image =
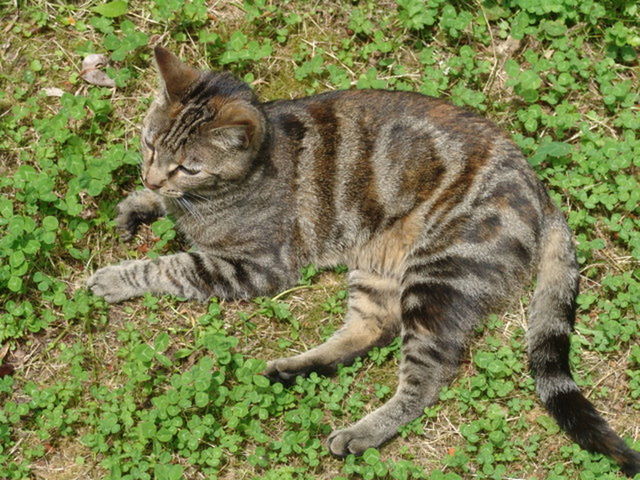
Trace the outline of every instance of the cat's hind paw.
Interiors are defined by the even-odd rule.
[[[318,355],[311,351],[298,355],[269,361],[263,374],[273,382],[277,382],[286,385],[293,385],[297,376],[308,376],[310,373],[315,372],[321,375],[329,375],[335,372],[336,367],[333,363],[328,363]]]
[[[350,454],[353,454],[359,456],[367,449],[374,446],[369,438],[359,436],[350,429],[345,429],[332,432],[327,441],[330,452],[337,457],[345,457]]]
[[[261,374],[265,376],[273,383],[281,383],[287,386],[294,384],[297,376],[305,374],[307,372],[292,370],[288,370],[287,361],[286,357],[272,361],[268,361],[266,369]]]
[[[394,436],[395,432],[389,432],[385,427],[380,428],[367,425],[368,421],[363,423],[358,423],[348,428],[334,431],[330,435],[327,440],[327,445],[330,452],[337,457],[345,457],[350,454],[361,455],[369,448],[377,448]]]

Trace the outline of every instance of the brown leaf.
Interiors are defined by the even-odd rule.
[[[108,64],[108,60],[106,56],[102,54],[89,54],[83,59],[82,66],[81,77],[87,82],[97,86],[114,87],[116,86],[114,80],[109,77],[100,69]]]
[[[8,364],[1,364],[0,367],[0,378],[11,375],[15,372],[15,368],[12,365]]]

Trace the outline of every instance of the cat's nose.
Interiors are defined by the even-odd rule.
[[[152,190],[156,190],[163,186],[166,181],[165,177],[154,169],[150,168],[143,177],[143,183],[148,189]]]
[[[156,190],[158,189],[163,185],[150,182],[147,180],[143,180],[143,183],[145,187],[151,190]]]

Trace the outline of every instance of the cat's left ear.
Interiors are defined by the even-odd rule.
[[[181,99],[193,82],[197,80],[199,76],[199,71],[185,64],[177,57],[167,50],[157,45],[154,49],[155,58],[158,68],[166,96],[170,102],[176,102]]]
[[[222,136],[225,143],[234,148],[247,149],[258,144],[262,141],[264,129],[264,118],[260,111],[249,102],[242,100],[236,100],[224,104],[216,110],[214,118],[206,127],[211,130]]]

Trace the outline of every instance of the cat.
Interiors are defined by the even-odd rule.
[[[348,265],[349,300],[344,326],[325,343],[302,354],[268,362],[265,374],[273,381],[288,382],[314,371],[326,374],[400,335],[402,346],[399,385],[392,399],[348,428],[332,432],[327,446],[334,455],[362,454],[367,448],[380,446],[437,400],[440,389],[454,377],[471,333],[488,314],[497,310],[537,273],[537,284],[530,307],[527,339],[530,364],[541,400],[562,428],[583,448],[613,457],[628,476],[640,473],[640,454],[628,447],[580,392],[571,375],[568,359],[579,277],[571,231],[516,145],[490,121],[445,101],[410,92],[371,90],[335,91],[304,98],[261,103],[248,85],[226,72],[197,71],[160,46],[154,49],[162,90],[151,106],[142,126],[142,179],[146,189],[133,193],[118,205],[117,225],[125,237],[132,237],[139,225],[166,214],[174,216],[178,230],[198,249],[149,260],[136,260],[99,269],[88,281],[88,288],[111,303],[152,292],[202,300],[212,297],[239,299],[274,293],[297,283],[299,268],[312,262],[320,266]]]

